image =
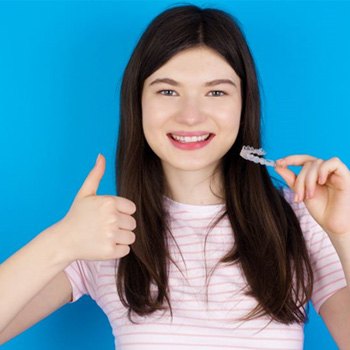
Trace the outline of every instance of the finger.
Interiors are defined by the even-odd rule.
[[[301,170],[297,176],[291,169],[286,168],[291,165],[297,165],[304,166],[309,163],[317,159],[315,157],[307,155],[292,155],[276,160],[276,166],[274,169],[286,182],[289,187],[292,188],[295,193],[295,201],[299,201],[298,195],[303,198],[304,196],[304,192],[305,170]]]
[[[308,162],[316,160],[318,158],[308,155],[290,155],[292,156],[288,156],[281,159],[283,162],[284,166],[291,166],[289,165],[301,166]],[[276,161],[279,163],[280,160]]]
[[[137,226],[136,221],[133,217],[127,214],[119,213],[117,215],[117,224],[118,228],[133,231],[131,230],[135,230]]]
[[[345,164],[341,162],[339,158],[333,157],[323,163],[319,170],[318,183],[323,186],[328,180],[331,180],[332,185],[338,185],[340,190],[342,186],[348,186],[350,179],[350,174],[349,170]],[[334,174],[336,176],[329,177]]]
[[[76,198],[81,198],[86,197],[92,195],[96,195],[100,182],[104,174],[105,170],[105,159],[103,155],[99,153],[99,155],[94,166],[86,178],[77,195]]]
[[[277,165],[274,169],[286,182],[287,184],[290,188],[294,188],[294,184],[296,179],[296,174],[291,170],[285,167],[279,166],[279,164],[277,164]]]
[[[119,229],[116,234],[115,237],[115,241],[118,245],[119,244],[129,245],[134,243],[136,239],[136,235],[132,232],[127,230],[123,230]]]
[[[279,159],[276,163],[275,171],[281,175],[284,179],[289,187],[295,192],[294,200],[299,201],[303,200],[305,195],[305,185],[306,179],[314,162],[309,161],[305,162],[303,167],[297,176],[293,171],[292,171],[286,167],[286,163],[281,162]],[[316,182],[317,174],[314,181]],[[310,157],[306,159],[311,159]],[[314,157],[311,158],[314,159]]]
[[[113,249],[113,255],[114,256],[110,257],[115,259],[123,257],[129,254],[130,252],[130,246],[128,245],[116,244],[114,248]]]
[[[312,162],[307,162],[300,171],[296,178],[293,190],[294,190],[295,194],[295,201],[299,202],[303,200],[305,195],[305,185],[306,179],[308,175],[312,166]]]
[[[126,198],[118,196],[115,196],[116,208],[118,211],[118,212],[131,215],[135,213],[137,208],[134,202]]]
[[[320,168],[324,162],[322,159],[318,159],[314,161],[313,161],[309,167],[305,179],[305,184],[304,188],[305,198],[306,199],[311,199],[313,196],[315,192],[317,184]],[[300,199],[301,200],[305,199],[304,198],[302,196]]]

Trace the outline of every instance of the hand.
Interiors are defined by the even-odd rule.
[[[341,162],[339,158],[332,158],[326,161],[307,155],[292,155],[276,161],[275,171],[285,180],[287,184],[295,193],[297,202],[304,201],[306,207],[312,216],[325,231],[331,236],[338,236],[346,233],[350,234],[350,172],[344,163]],[[290,165],[295,165],[303,167],[298,175],[286,167]]]
[[[131,231],[136,228],[136,220],[130,215],[136,212],[136,207],[133,202],[125,198],[114,196],[97,196],[96,193],[105,170],[105,159],[101,154],[94,167],[90,172],[75,198],[69,211],[66,215],[58,224],[60,227],[60,234],[63,241],[63,245],[68,255],[68,260],[73,261],[78,259],[95,260],[115,259],[127,255],[130,251],[129,245],[135,242],[135,234]]]

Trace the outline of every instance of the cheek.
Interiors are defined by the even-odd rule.
[[[227,96],[221,99],[219,98],[210,100],[211,103],[208,103],[206,106],[211,114],[227,121],[232,120],[236,121],[240,117],[242,108],[242,104],[241,99],[239,94],[231,96]]]
[[[223,127],[227,128],[227,133],[231,133],[234,131],[238,131],[240,125],[241,113],[241,108],[240,104],[236,104],[231,106],[223,107],[219,112],[218,110],[218,115],[220,115],[220,126]]]
[[[160,140],[161,135],[160,135],[159,131],[163,123],[162,113],[160,113],[158,109],[153,108],[152,104],[148,103],[142,104],[142,126],[145,139],[149,146],[153,151],[153,152],[159,156],[160,142],[163,140]]]
[[[156,112],[151,103],[146,99],[142,101],[142,123],[143,131],[145,135],[146,139],[148,139],[148,135],[150,135],[155,128],[157,124]]]
[[[168,122],[171,117],[172,113],[168,108],[163,108],[158,104],[152,103],[149,101],[142,106],[142,125],[144,134],[147,141],[150,146],[153,144],[156,146],[161,142],[162,144],[164,141],[164,134],[166,130],[166,126]]]
[[[144,123],[148,125],[160,125],[166,114],[167,108],[163,106],[157,101],[153,98],[149,97],[147,98],[146,96],[146,98],[142,100],[142,113],[143,123]]]
[[[159,144],[159,140],[156,138],[160,136],[157,132],[161,126],[162,122],[161,118],[162,114],[160,110],[156,106],[151,96],[146,92],[142,97],[141,101],[142,119],[142,126],[145,139],[151,149],[158,155],[158,149],[157,145]]]

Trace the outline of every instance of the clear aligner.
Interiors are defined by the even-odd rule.
[[[245,159],[253,162],[259,164],[269,166],[275,166],[275,162],[273,160],[269,160],[264,158],[261,158],[253,155],[265,155],[266,153],[262,148],[258,149],[256,149],[251,146],[243,146],[243,147],[240,153],[240,156]]]

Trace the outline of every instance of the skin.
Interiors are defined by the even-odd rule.
[[[221,56],[207,48],[183,50],[145,80],[142,98],[143,128],[146,139],[152,149],[161,160],[170,190],[170,197],[178,202],[190,204],[214,204],[220,202],[220,173],[212,173],[222,157],[235,141],[238,133],[241,110],[241,94],[239,77]],[[350,322],[350,218],[350,171],[338,157],[324,160],[308,155],[290,155],[276,161],[275,171],[285,180],[287,185],[295,192],[295,202],[303,201],[308,211],[329,236],[340,258],[348,286],[337,291],[323,303],[320,313],[327,326],[340,349],[350,349],[350,334],[347,326]],[[202,130],[213,132],[217,135],[207,147],[194,151],[185,151],[177,149],[170,143],[166,135],[168,132],[177,130],[191,131]],[[213,98],[213,90],[204,87],[204,82],[219,78],[231,78],[236,84],[236,88],[228,84],[212,87],[216,90],[224,90],[228,95]],[[172,78],[182,85],[175,86],[166,83],[149,85],[156,78]],[[303,167],[298,175],[287,168],[292,165]],[[172,90],[165,92],[171,96],[165,96],[164,90]],[[214,190],[215,194],[210,189],[211,184]]]
[[[350,208],[350,171],[340,159],[335,157],[328,160],[324,160],[308,155],[292,155],[276,161],[278,166],[275,169],[285,180],[289,186],[295,193],[295,201],[298,202],[304,201],[305,205],[310,213],[322,228],[329,234],[332,239],[350,233],[350,222],[349,218]],[[291,165],[303,166],[298,176],[288,168],[286,168]]]
[[[291,155],[284,158],[277,160],[275,169],[284,179],[288,185],[295,193],[295,202],[303,202],[311,215],[324,230],[328,235],[339,257],[344,273],[347,282],[347,286],[339,290],[327,299],[322,305],[320,309],[320,313],[334,339],[341,350],[350,349],[350,334],[349,330],[350,316],[350,222],[349,214],[350,212],[350,172],[346,165],[337,157],[326,160],[321,159],[308,155]],[[293,165],[302,167],[301,172],[297,175],[287,167]]]
[[[222,203],[221,176],[220,171],[214,172],[223,156],[235,142],[239,129],[242,106],[240,79],[236,73],[223,57],[213,50],[206,47],[188,49],[177,54],[145,80],[142,95],[142,118],[144,135],[148,143],[154,152],[161,160],[168,184],[169,190],[168,196],[178,202],[197,205]],[[195,150],[182,150],[177,148],[172,144],[167,135],[170,131],[207,131],[215,134],[214,138],[206,147]],[[205,87],[205,83],[218,79],[230,79],[235,84],[223,83]],[[155,79],[169,78],[178,82],[177,87],[167,81],[150,85]]]
[[[241,95],[239,78],[222,57],[207,48],[187,50],[175,56],[145,81],[142,99],[143,109],[143,126],[146,138],[154,152],[160,157],[174,201],[192,204],[214,204],[219,202],[220,186],[220,173],[212,174],[221,158],[236,140],[241,115]],[[105,158],[101,155],[78,192],[67,215],[61,220],[41,233],[25,246],[0,265],[0,311],[0,345],[34,324],[71,300],[72,289],[63,269],[76,259],[96,260],[117,259],[128,254],[135,239],[133,231],[136,227],[136,222],[132,215],[137,209],[134,203],[123,197],[97,195],[97,191],[105,170]],[[310,213],[328,235],[338,254],[349,286],[337,291],[322,304],[320,313],[340,349],[350,349],[350,290],[350,171],[338,157],[324,160],[308,155],[291,155],[277,161],[275,169],[283,178],[296,195],[296,201],[303,202]],[[194,151],[183,151],[173,147],[166,136],[167,132],[176,130],[204,130],[217,134],[206,148]],[[172,78],[182,84],[175,87],[169,84],[149,85],[152,79],[165,77]],[[232,79],[235,85],[222,84],[205,88],[204,82],[219,79]],[[291,164],[303,167],[298,176],[288,168]],[[171,97],[160,93],[161,89],[172,90]],[[224,91],[226,95],[216,94],[216,90]]]
[[[75,260],[101,260],[118,259],[128,254],[136,238],[132,231],[136,228],[136,221],[132,216],[136,210],[135,204],[126,198],[109,195],[97,195],[98,188],[105,171],[106,162],[104,157],[100,155],[95,165],[85,180],[65,217],[39,234],[32,240],[0,265],[0,308],[1,312],[0,323],[0,345],[36,323],[70,301],[72,297],[72,287],[63,270]]]

